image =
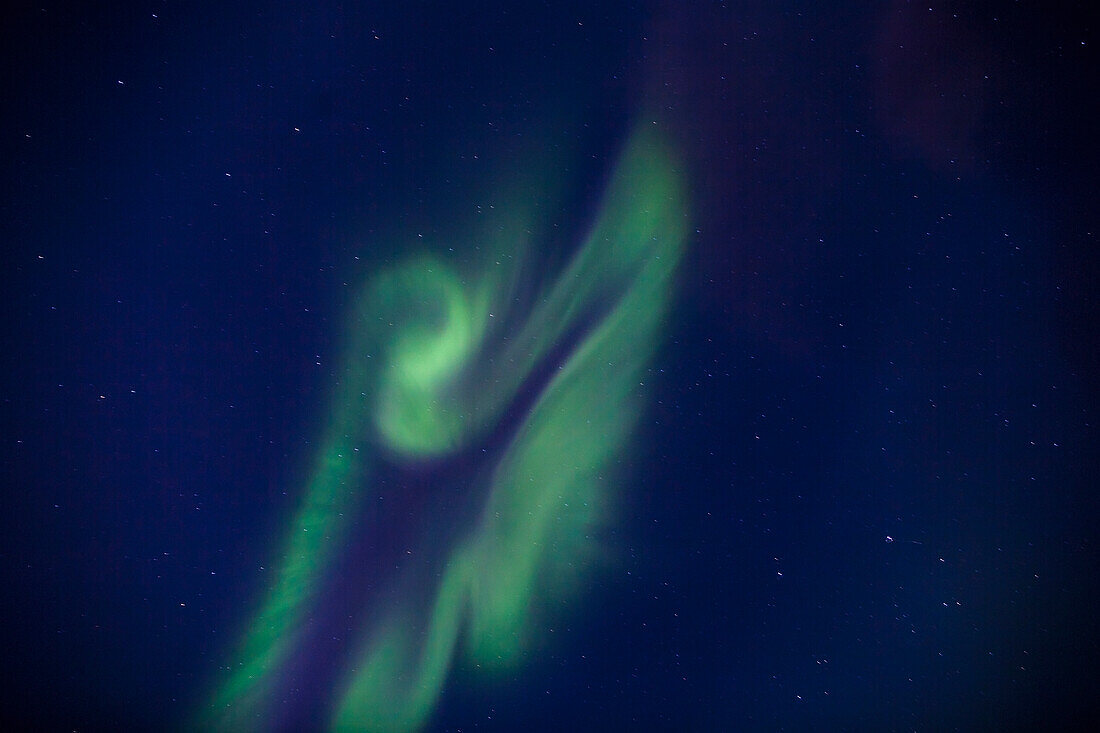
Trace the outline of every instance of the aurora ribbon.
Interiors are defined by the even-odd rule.
[[[488,261],[465,272],[436,257],[420,256],[371,278],[351,318],[349,344],[329,426],[282,552],[276,580],[196,723],[203,728],[241,730],[277,728],[272,698],[280,671],[293,654],[301,654],[301,630],[324,574],[348,539],[346,515],[358,507],[374,463],[433,460],[477,446],[513,413],[504,446],[483,478],[484,501],[474,521],[394,584],[349,654],[327,725],[336,730],[418,730],[429,721],[457,653],[484,670],[511,668],[538,642],[537,620],[552,613],[556,601],[579,591],[606,549],[597,535],[610,519],[643,400],[647,367],[660,340],[686,232],[686,203],[675,157],[654,124],[644,124],[631,134],[611,177],[595,223],[568,265],[522,309],[516,307],[529,229],[523,221],[497,235]],[[509,236],[517,247],[501,256]]]

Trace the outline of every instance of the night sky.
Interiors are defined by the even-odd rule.
[[[600,535],[607,557],[556,609],[531,651],[503,676],[486,676],[457,652],[427,730],[1081,730],[1097,708],[1097,410],[1098,148],[1089,108],[1098,95],[1095,30],[1082,3],[750,2],[648,3],[242,2],[20,5],[3,23],[1,238],[4,258],[0,404],[0,700],[5,730],[188,730],[278,571],[280,547],[302,501],[345,367],[350,316],[367,281],[420,251],[458,259],[478,245],[453,236],[490,211],[489,189],[517,170],[556,194],[528,203],[540,211],[518,297],[537,300],[538,286],[567,265],[597,217],[619,154],[637,124],[659,126],[677,152],[688,203],[683,258],[648,372],[632,448],[620,455],[613,517]],[[485,453],[409,464],[383,455],[362,494],[388,489],[384,543],[347,542],[320,573],[333,588],[307,609],[310,626],[362,633],[381,594],[380,553],[413,551],[425,525],[444,544],[474,524],[480,481],[511,433],[507,424],[487,438]],[[341,631],[296,661],[292,713],[262,727],[322,730],[349,642]],[[556,359],[577,344],[549,344]]]

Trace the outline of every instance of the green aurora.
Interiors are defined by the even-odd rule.
[[[492,259],[465,271],[431,256],[415,257],[370,279],[351,317],[344,369],[314,467],[279,556],[277,576],[195,724],[203,729],[264,730],[274,727],[274,696],[280,670],[299,649],[300,633],[326,571],[347,540],[345,515],[357,511],[370,480],[371,461],[417,462],[469,448],[496,428],[526,385],[553,358],[550,371],[484,478],[485,501],[474,524],[462,531],[435,563],[379,599],[370,624],[350,647],[328,726],[335,730],[414,731],[428,723],[457,654],[486,673],[513,668],[539,640],[540,618],[583,587],[603,551],[596,531],[609,523],[635,425],[643,406],[647,368],[661,336],[685,239],[687,209],[676,158],[655,124],[642,124],[631,134],[610,180],[596,221],[573,258],[522,314],[511,312],[531,224],[522,215],[483,246]],[[430,584],[413,593],[402,592],[417,583]]]

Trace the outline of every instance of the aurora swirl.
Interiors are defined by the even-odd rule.
[[[555,600],[581,592],[607,550],[596,536],[614,520],[614,504],[628,484],[633,432],[644,406],[647,368],[660,343],[686,234],[686,201],[675,155],[654,124],[643,124],[631,134],[612,173],[595,220],[571,260],[519,308],[515,290],[532,258],[524,243],[532,225],[523,215],[483,240],[481,261],[464,267],[425,253],[371,276],[349,318],[347,345],[330,417],[297,512],[278,553],[278,574],[199,712],[198,726],[209,729],[264,730],[278,727],[273,698],[280,675],[292,657],[304,655],[302,627],[318,599],[320,585],[349,538],[347,516],[360,508],[378,465],[443,460],[504,431],[501,448],[479,476],[481,504],[472,523],[446,534],[443,546],[400,569],[385,594],[377,595],[368,622],[349,643],[323,726],[336,730],[417,731],[429,722],[457,654],[487,673],[513,668],[538,641],[539,619],[554,612]],[[370,527],[387,521],[381,510],[367,508]],[[409,542],[435,535],[429,527]]]

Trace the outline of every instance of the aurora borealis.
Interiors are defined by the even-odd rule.
[[[1096,604],[1100,541],[1098,160],[1095,24],[1087,4],[870,2],[456,1],[255,0],[131,3],[52,1],[14,6],[1,29],[3,311],[0,320],[0,731],[482,732],[1012,730],[1094,731],[1100,690]]]
[[[461,274],[440,258],[419,254],[370,280],[351,320],[343,382],[336,389],[331,423],[285,543],[276,583],[263,603],[199,725],[235,730],[276,727],[274,697],[282,665],[294,654],[302,625],[331,559],[345,539],[344,517],[358,508],[376,460],[418,461],[465,450],[496,424],[541,365],[548,373],[487,476],[486,501],[475,520],[421,577],[432,578],[421,605],[399,594],[388,598],[376,624],[360,632],[359,649],[351,652],[335,699],[334,730],[417,730],[428,720],[456,653],[489,670],[516,665],[541,632],[535,623],[564,595],[580,591],[601,549],[595,537],[628,476],[629,439],[641,408],[648,358],[659,342],[683,245],[687,213],[679,164],[654,124],[641,124],[627,142],[608,184],[596,221],[568,265],[519,318],[511,317],[510,275],[485,267]],[[495,263],[531,261],[508,241],[490,241],[485,252]],[[495,323],[516,324],[511,331],[493,327]]]

